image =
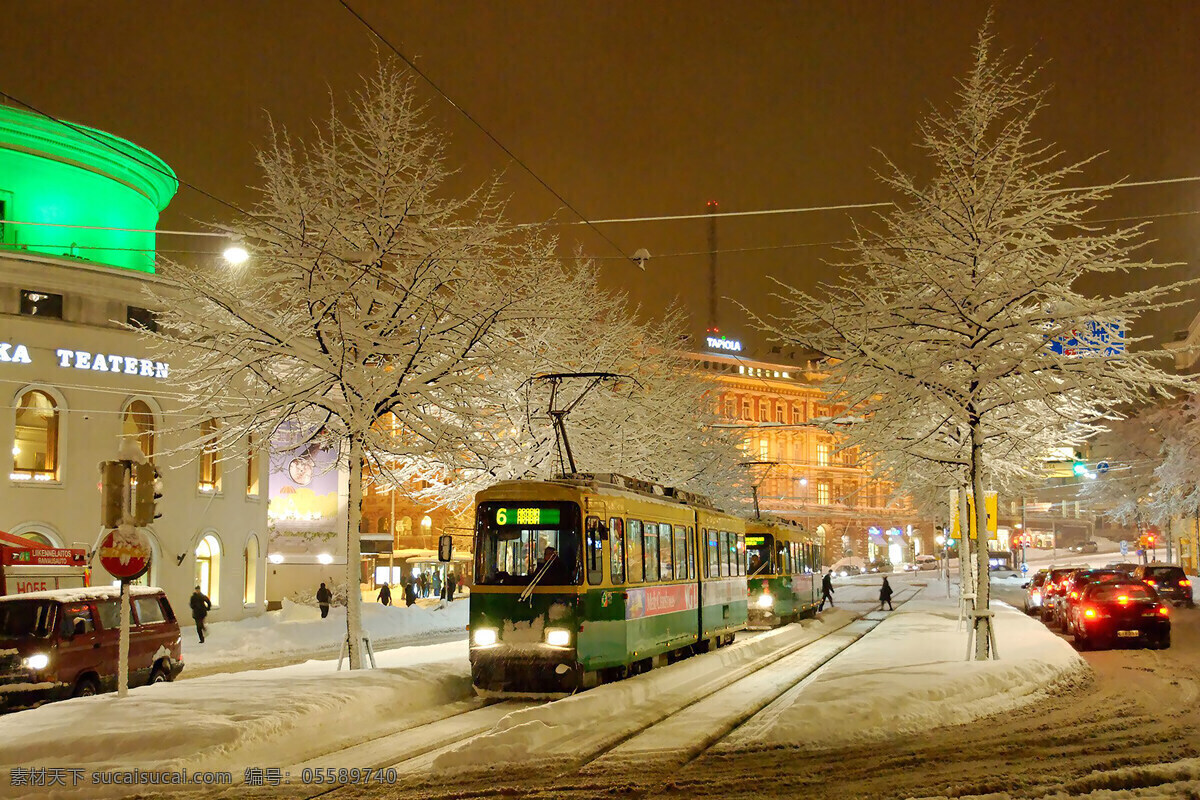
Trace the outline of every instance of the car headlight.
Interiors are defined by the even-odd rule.
[[[772,595],[767,593],[764,593],[759,596],[757,600],[757,606],[761,609],[771,608],[774,603],[774,599]]]
[[[50,659],[48,655],[44,653],[38,653],[28,657],[23,660],[23,665],[27,668],[33,670],[41,670],[46,668],[49,664]]]
[[[567,646],[570,644],[571,634],[569,630],[561,628],[547,628],[545,632],[545,640],[547,644],[554,646]]]
[[[476,628],[472,634],[472,641],[475,646],[485,647],[494,645],[497,641],[497,630],[493,628]]]

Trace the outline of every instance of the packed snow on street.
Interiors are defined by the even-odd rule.
[[[1166,651],[1117,650],[1077,654],[1066,639],[1019,611],[1022,579],[999,574],[994,582],[999,661],[967,662],[965,626],[960,626],[958,604],[932,572],[891,576],[898,606],[893,613],[878,609],[879,575],[836,581],[835,605],[815,619],[763,633],[740,634],[735,645],[565,698],[482,699],[471,689],[466,640],[402,647],[377,654],[377,670],[337,671],[336,659],[217,675],[135,689],[125,701],[111,695],[60,702],[0,718],[8,766],[26,768],[229,770],[236,785],[175,796],[302,797],[329,790],[302,780],[325,768],[375,767],[391,780],[336,788],[332,797],[472,797],[477,796],[596,797],[625,792],[648,797],[898,797],[1185,796],[1200,785],[1200,756],[1191,742],[1200,644],[1200,612],[1174,609],[1175,647]],[[23,797],[119,797],[130,788],[81,785],[74,787],[6,787],[6,794]],[[280,768],[279,787],[242,785],[247,767]],[[146,786],[138,796],[158,796],[167,790]]]

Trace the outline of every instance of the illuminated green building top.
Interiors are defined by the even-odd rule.
[[[80,125],[67,126],[31,112],[0,105],[0,219],[21,223],[52,223],[57,225],[0,223],[0,247],[70,258],[144,272],[154,272],[155,230],[159,215],[176,192],[179,184],[171,168],[152,153],[116,136]],[[56,226],[138,229],[149,232]]]

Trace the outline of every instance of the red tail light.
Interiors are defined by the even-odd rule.
[[[1152,579],[1144,579],[1144,582],[1152,587],[1158,585],[1155,583],[1157,582]]]
[[[1164,606],[1159,606],[1158,611],[1159,614],[1165,616],[1169,616],[1169,611],[1167,606],[1163,605]]]
[[[1191,586],[1191,581],[1187,579],[1184,579],[1179,581],[1179,586]]]
[[[1121,595],[1117,597],[1117,602],[1122,605],[1127,605],[1129,601],[1129,597],[1126,595]]]
[[[1092,619],[1097,617],[1097,613],[1096,608],[1088,607],[1083,610],[1083,614],[1085,618]]]
[[[1072,591],[1070,594],[1070,598],[1073,599],[1078,599],[1080,595],[1078,591]]]

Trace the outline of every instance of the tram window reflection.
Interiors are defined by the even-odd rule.
[[[638,520],[630,519],[628,523],[627,558],[628,582],[633,583],[640,583],[643,579],[643,536],[642,523]]]
[[[658,524],[653,522],[644,522],[644,547],[645,581],[650,582],[655,582],[659,580]]]
[[[673,580],[674,576],[673,541],[671,526],[666,524],[660,524],[659,549],[660,573],[663,581]]]
[[[624,560],[624,521],[618,517],[612,517],[609,522],[610,550],[610,572],[611,582],[615,585],[623,584],[625,579]]]

